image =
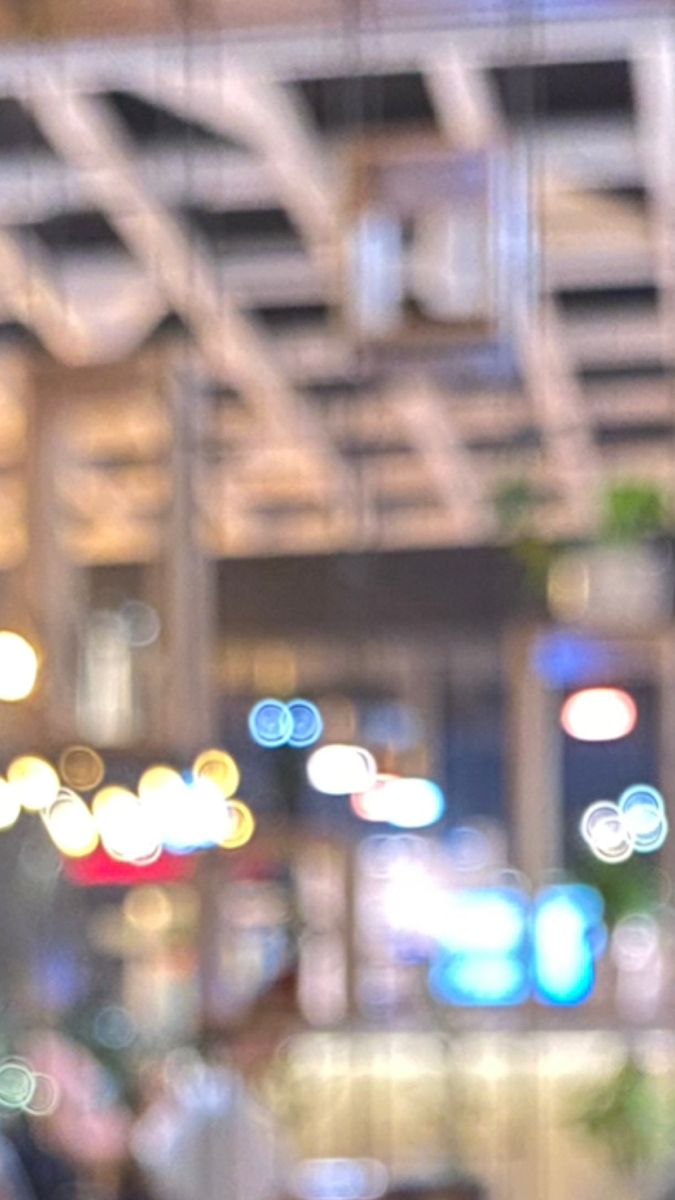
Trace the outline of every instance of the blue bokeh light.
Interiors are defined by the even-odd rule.
[[[622,815],[635,851],[639,853],[651,853],[661,848],[668,834],[668,823],[664,801],[659,791],[650,785],[638,784],[630,787],[623,792],[618,801],[618,808]]]
[[[306,748],[316,744],[323,732],[323,719],[317,706],[310,701],[303,699],[293,699],[288,706],[292,723],[292,731],[287,743],[293,748]]]
[[[604,942],[596,933],[602,926],[603,903],[601,895],[594,889],[583,885],[560,885],[542,890],[536,901],[532,927],[533,951],[533,971],[537,999],[546,1004],[564,1007],[579,1005],[589,997],[595,985],[595,959]]]
[[[581,884],[559,885],[542,890],[533,904],[525,893],[513,888],[472,888],[451,897],[439,939],[440,951],[430,970],[429,985],[432,994],[443,1003],[465,1007],[501,1007],[522,1004],[532,997],[542,1004],[569,1007],[584,1003],[593,992],[596,978],[595,962],[604,952],[607,943],[602,896],[593,888]]]
[[[554,688],[573,687],[583,682],[610,672],[615,657],[607,645],[592,638],[566,631],[556,630],[537,637],[531,652],[531,663],[535,672],[545,683]]]
[[[293,732],[293,719],[289,706],[276,699],[268,698],[260,701],[254,706],[249,715],[248,724],[250,734],[254,742],[263,748],[276,748],[287,744]]]

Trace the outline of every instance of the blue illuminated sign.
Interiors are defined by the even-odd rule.
[[[533,998],[544,1005],[569,1006],[581,1004],[592,994],[596,977],[595,962],[604,949],[603,899],[594,888],[572,884],[546,888],[532,901],[524,892],[507,888],[468,889],[451,898],[441,937],[441,949],[430,969],[429,984],[433,995],[444,1004],[472,1007],[515,1006]]]

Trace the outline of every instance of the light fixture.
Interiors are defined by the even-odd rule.
[[[617,740],[627,736],[634,730],[638,717],[637,706],[632,696],[624,690],[613,687],[596,687],[577,691],[567,698],[563,706],[560,717],[562,727],[568,735],[576,740],[587,742],[601,742]]]

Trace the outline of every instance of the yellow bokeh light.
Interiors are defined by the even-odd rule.
[[[54,844],[61,853],[68,857],[78,858],[85,857],[93,852],[99,844],[99,838],[95,821],[85,802],[76,793],[62,787],[54,804],[42,815],[45,826]]]
[[[253,836],[256,826],[255,818],[249,807],[243,802],[239,800],[229,800],[228,808],[233,818],[233,824],[232,831],[219,843],[222,848],[232,850],[240,848],[247,844]]]
[[[120,786],[109,786],[100,790],[94,798],[92,807],[95,823],[103,845],[110,856],[119,860],[140,864],[154,861],[161,853],[161,842],[150,816],[134,793]]]
[[[6,779],[0,777],[0,830],[6,830],[12,827],[17,821],[21,811],[21,805],[16,793]]]
[[[172,925],[174,913],[171,899],[166,890],[160,887],[148,886],[141,888],[134,888],[126,896],[123,905],[124,919],[137,931],[148,934],[156,934],[167,931]]]
[[[202,752],[196,759],[192,769],[196,778],[207,780],[214,785],[225,799],[234,796],[239,786],[241,778],[240,772],[236,762],[232,756],[223,750],[213,749]]]
[[[0,630],[0,701],[9,702],[16,702],[26,699],[34,689],[39,667],[38,654],[32,645],[21,635],[8,630]]]
[[[19,803],[28,812],[38,812],[48,808],[56,800],[59,789],[59,777],[53,766],[43,758],[36,756],[22,756],[13,760],[7,771],[7,779]]]
[[[75,789],[88,791],[99,786],[103,779],[105,772],[105,767],[101,756],[90,747],[82,745],[74,745],[66,748],[62,753],[59,760],[59,771],[65,784]]]
[[[163,764],[152,766],[145,771],[138,782],[138,794],[142,801],[150,801],[170,796],[182,791],[185,785],[181,775],[176,769]]]

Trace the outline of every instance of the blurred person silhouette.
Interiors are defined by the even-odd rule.
[[[158,1200],[284,1200],[293,1163],[288,1141],[280,1125],[254,1091],[255,1082],[272,1062],[273,1055],[291,1030],[294,1014],[288,1004],[287,980],[280,981],[255,1002],[242,1025],[232,1032],[205,1029],[200,1040],[200,1053],[191,1051],[170,1055],[160,1083],[155,1076],[153,1097],[132,1134],[132,1152]]]
[[[8,1128],[6,1140],[15,1156],[14,1162],[7,1160],[7,1168],[13,1181],[14,1190],[9,1193],[13,1198],[15,1192],[20,1200],[75,1200],[79,1196],[77,1171],[73,1163],[58,1149],[51,1145],[47,1136],[41,1136],[39,1119],[22,1115]],[[0,1197],[4,1195],[0,1189]]]

